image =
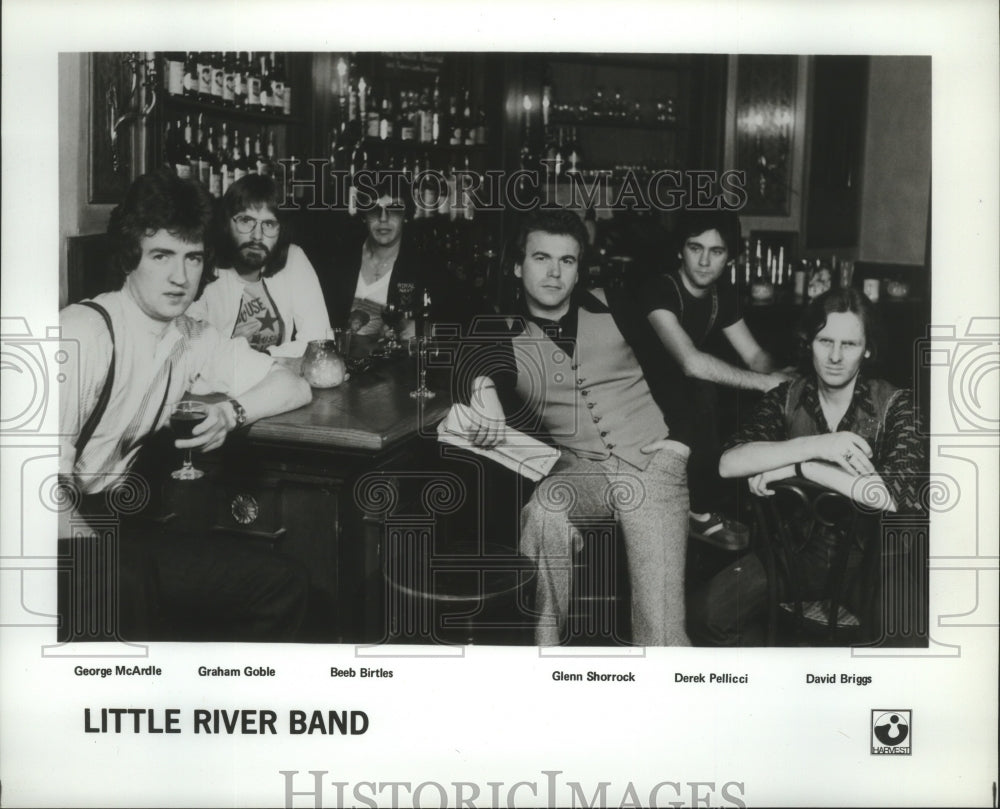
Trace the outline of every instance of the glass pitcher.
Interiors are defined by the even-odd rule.
[[[338,386],[345,380],[346,366],[344,361],[337,349],[337,344],[334,339],[310,340],[303,358],[301,372],[306,381],[314,388],[330,388]]]

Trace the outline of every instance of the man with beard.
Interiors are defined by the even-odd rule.
[[[209,322],[226,336],[244,337],[253,349],[278,357],[297,357],[302,355],[309,340],[326,338],[330,324],[322,290],[315,271],[302,249],[291,243],[288,224],[280,207],[279,191],[270,177],[251,173],[232,184],[223,198],[217,228],[218,280],[208,286],[201,298],[192,305],[188,315]]]

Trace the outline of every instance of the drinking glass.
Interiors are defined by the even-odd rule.
[[[389,327],[389,333],[384,348],[385,354],[390,355],[397,351],[402,347],[398,340],[398,331],[403,319],[403,311],[394,305],[390,304],[382,310],[382,319],[384,324]]]
[[[431,338],[423,337],[413,337],[407,343],[408,355],[415,358],[418,371],[419,386],[409,394],[411,398],[420,399],[433,399],[436,394],[426,385],[427,365],[428,358],[436,354],[438,350],[437,342]]]
[[[170,417],[170,426],[178,439],[188,439],[192,437],[194,428],[208,417],[208,410],[204,403],[192,401],[181,401],[173,406]],[[171,477],[178,480],[195,480],[204,477],[204,472],[192,466],[192,449],[187,447],[182,467],[172,472]]]

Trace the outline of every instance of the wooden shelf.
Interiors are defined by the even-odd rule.
[[[184,96],[170,95],[161,96],[161,102],[167,107],[196,114],[200,113],[230,120],[267,125],[300,125],[304,123],[302,119],[296,116],[279,115],[215,104]]]

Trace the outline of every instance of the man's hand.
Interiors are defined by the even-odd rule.
[[[788,367],[764,375],[764,381],[765,385],[764,392],[768,391],[794,378],[794,368]]]
[[[231,405],[226,402],[214,404],[206,404],[207,418],[193,429],[193,437],[189,439],[179,439],[174,442],[175,447],[179,449],[199,449],[203,452],[209,452],[222,446],[229,432],[235,427],[236,421]]]
[[[810,437],[811,459],[822,460],[838,465],[847,472],[856,475],[874,474],[875,468],[871,461],[872,449],[866,440],[849,430]]]
[[[770,470],[754,475],[748,479],[748,485],[751,493],[760,496],[773,496],[774,492],[769,487],[770,483],[775,481],[793,477],[795,473],[794,465],[787,465],[774,470]]]
[[[506,425],[506,417],[496,391],[491,382],[476,385],[469,404],[468,412],[471,417],[468,436],[474,445],[485,448],[490,448],[505,441]]]

